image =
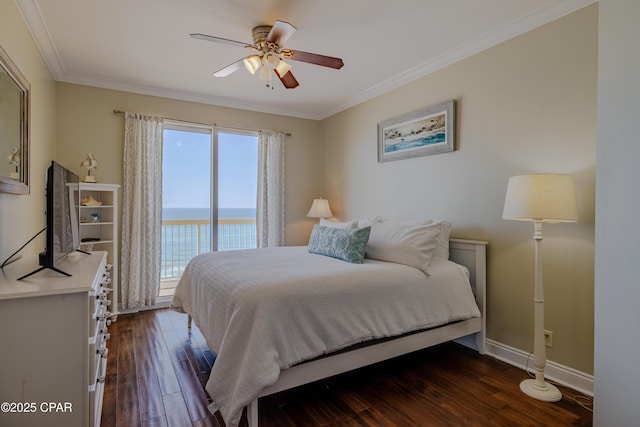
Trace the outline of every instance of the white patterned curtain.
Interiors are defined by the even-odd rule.
[[[125,113],[124,167],[123,186],[123,199],[121,277],[122,305],[124,309],[134,309],[155,304],[160,282],[162,199],[162,148],[163,118],[131,113]]]
[[[285,134],[281,132],[260,131],[258,142],[258,176],[256,228],[258,248],[278,246],[283,246],[285,230],[284,223],[285,158],[284,154]]]

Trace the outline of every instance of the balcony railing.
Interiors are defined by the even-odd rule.
[[[181,276],[188,262],[197,255],[211,251],[211,240],[210,221],[206,219],[174,219],[162,221],[162,238],[161,281],[177,281]],[[218,219],[218,251],[256,248],[256,218],[242,218],[240,219]]]

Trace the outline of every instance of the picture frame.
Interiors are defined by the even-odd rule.
[[[455,100],[450,100],[445,102],[412,112],[378,123],[378,162],[385,162],[443,153],[455,151]]]

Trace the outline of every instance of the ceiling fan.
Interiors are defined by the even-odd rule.
[[[287,22],[277,20],[273,26],[265,25],[255,27],[252,31],[253,44],[197,33],[189,34],[192,38],[240,46],[253,50],[257,52],[235,62],[213,73],[215,77],[224,77],[236,71],[244,66],[251,74],[257,74],[260,79],[268,81],[267,86],[272,86],[272,76],[274,72],[286,89],[292,89],[298,86],[298,82],[291,72],[291,67],[284,59],[298,61],[336,69],[342,68],[344,64],[342,59],[333,57],[284,48],[283,44],[295,33],[296,27]]]

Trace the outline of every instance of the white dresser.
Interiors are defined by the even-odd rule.
[[[7,427],[58,427],[94,427],[100,424],[107,358],[106,341],[109,337],[107,328],[110,321],[111,281],[106,252],[94,252],[90,254],[75,252],[55,267],[73,275],[69,278],[46,269],[22,281],[15,279],[37,267],[35,259],[23,259],[4,268],[0,273],[0,406],[0,426]]]

